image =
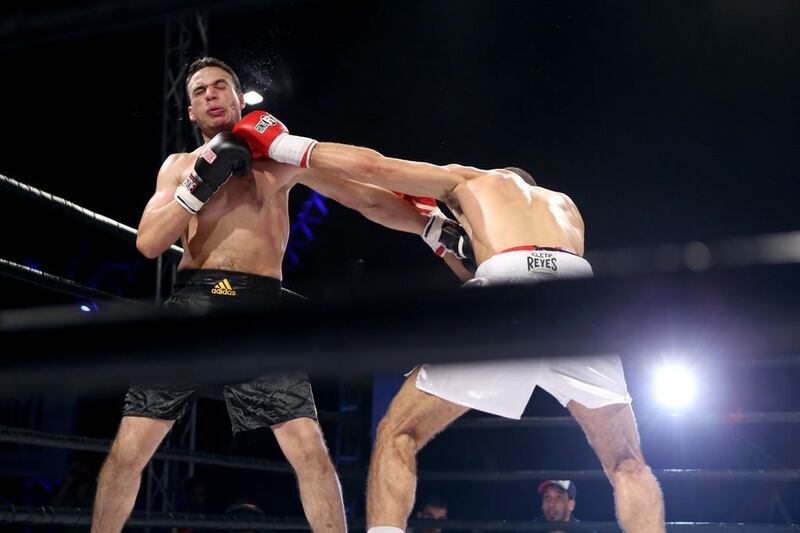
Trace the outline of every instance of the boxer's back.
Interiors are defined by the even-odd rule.
[[[454,212],[471,234],[478,263],[499,252],[513,247],[531,245],[560,248],[582,255],[584,250],[584,224],[578,209],[569,197],[561,193],[528,184],[511,172],[502,169],[477,174],[461,184],[447,198],[448,205],[453,204]]]

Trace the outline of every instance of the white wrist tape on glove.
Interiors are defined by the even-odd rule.
[[[190,190],[186,180],[182,184],[177,187],[174,194],[174,198],[178,204],[191,214],[197,214],[204,204],[201,200],[194,196],[194,195]]]
[[[317,141],[309,138],[283,133],[276,138],[269,147],[269,158],[278,162],[285,163],[300,167],[307,168],[310,163],[310,152]]]

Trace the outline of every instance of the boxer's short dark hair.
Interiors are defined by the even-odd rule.
[[[505,167],[505,170],[508,170],[518,175],[527,183],[534,186],[538,186],[536,182],[530,173],[520,168],[516,167]]]
[[[189,93],[189,83],[193,75],[198,71],[204,68],[212,67],[216,67],[221,69],[230,75],[233,81],[235,89],[238,95],[242,93],[241,84],[237,75],[229,65],[222,61],[213,57],[208,56],[199,58],[192,62],[189,67],[185,82],[187,93]]]

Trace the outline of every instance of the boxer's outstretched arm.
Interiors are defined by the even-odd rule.
[[[148,258],[155,258],[166,250],[180,238],[192,217],[190,213],[176,202],[174,198],[176,188],[185,177],[179,174],[181,170],[186,168],[185,158],[194,158],[193,154],[173,154],[166,159],[161,168],[158,175],[155,193],[148,202],[145,208],[139,224],[136,245],[138,250]]]
[[[289,134],[287,127],[269,112],[255,111],[245,116],[233,127],[233,132],[248,144],[255,159],[266,157],[275,161],[303,168],[312,168],[325,173],[381,186],[387,189],[416,196],[442,199],[454,190],[458,185],[482,172],[476,169],[465,172],[469,167],[454,166],[444,167],[428,163],[409,161],[386,157],[371,149],[334,143],[319,143],[314,139]]]
[[[434,197],[440,199],[468,178],[457,170],[422,162],[409,161],[386,157],[376,151],[366,148],[334,143],[323,142],[315,145],[310,155],[310,167],[354,180],[370,183],[392,190],[416,196]]]
[[[474,273],[465,267],[461,259],[460,259],[455,255],[449,252],[448,252],[441,258],[450,269],[462,282],[466,282],[474,277]]]
[[[409,202],[402,199],[392,192],[377,186],[358,182],[344,178],[329,176],[313,170],[308,170],[295,174],[295,181],[303,184],[347,207],[359,211],[365,218],[389,228],[419,235],[430,218],[422,213]],[[461,281],[465,282],[473,277],[472,272],[465,268],[461,259],[448,252],[441,257],[445,263]]]
[[[392,192],[377,186],[366,183],[362,183],[312,170],[306,170],[298,173],[295,177],[296,181],[305,185],[349,208],[356,210],[369,220],[394,230],[402,231],[419,235],[427,223],[428,217],[422,214],[407,202],[401,199]]]

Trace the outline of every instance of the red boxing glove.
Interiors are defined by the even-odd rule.
[[[403,193],[392,191],[395,195],[409,203],[417,209],[421,213],[430,216],[434,212],[439,210],[437,202],[434,198],[413,196]]]
[[[288,134],[288,128],[274,116],[264,111],[254,111],[242,118],[233,128],[233,132],[245,141],[251,150],[254,159],[266,158],[304,168],[309,167],[310,153],[317,140]]]

